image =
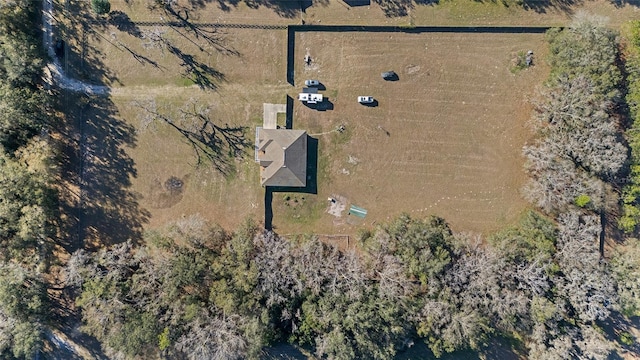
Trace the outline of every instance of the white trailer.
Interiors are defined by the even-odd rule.
[[[312,93],[299,93],[298,100],[311,104],[315,104],[323,101],[323,96],[322,94]]]

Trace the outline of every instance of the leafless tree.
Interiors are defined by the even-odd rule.
[[[294,265],[295,258],[290,242],[280,238],[274,233],[266,230],[265,232],[256,236],[254,241],[258,250],[254,262],[259,272],[257,289],[266,299],[267,308],[275,305],[279,305],[296,299],[304,289],[303,285],[299,280],[299,274],[293,270],[297,269]]]
[[[376,275],[379,281],[378,290],[381,297],[391,300],[396,301],[408,300],[415,295],[416,289],[415,283],[408,278],[406,269],[398,258],[392,255],[387,255],[383,257],[376,270]]]
[[[6,314],[0,309],[0,355],[11,348],[13,338],[12,331],[17,325],[17,320],[11,317]]]
[[[215,309],[212,309],[199,313],[187,326],[187,331],[176,341],[175,348],[184,353],[189,360],[231,360],[244,358],[247,350],[247,343],[242,334],[241,328],[244,321],[240,315],[216,315],[221,313]]]
[[[230,173],[233,167],[233,159],[244,156],[245,150],[251,146],[251,142],[245,138],[247,128],[241,126],[219,125],[210,117],[210,107],[199,103],[192,99],[182,107],[178,109],[177,113],[173,113],[167,109],[160,108],[154,101],[142,102],[137,102],[133,104],[143,110],[143,127],[146,128],[156,121],[166,124],[180,133],[193,150],[196,156],[196,166],[204,164],[206,159],[221,172],[226,175]]]
[[[611,310],[617,302],[617,296],[615,288],[615,281],[606,263],[600,259],[599,248],[599,236],[601,229],[599,218],[595,216],[581,216],[576,212],[570,212],[561,215],[558,220],[559,226],[558,252],[557,257],[563,277],[558,280],[560,289],[567,298],[581,320],[588,322],[607,319]]]
[[[579,167],[583,167],[589,172],[599,176],[612,176],[618,173],[626,159],[626,147],[619,141],[620,133],[613,118],[608,112],[613,107],[612,102],[603,97],[595,88],[587,77],[580,75],[572,78],[562,77],[557,81],[557,85],[546,92],[544,100],[536,107],[537,113],[538,127],[543,135],[551,141],[546,144],[550,151],[571,160]]]
[[[635,239],[628,239],[626,246],[618,245],[611,260],[612,270],[616,277],[618,293],[620,297],[620,303],[623,313],[634,316],[640,316],[640,242]]]
[[[590,326],[582,326],[580,330],[582,339],[577,342],[577,346],[580,350],[583,359],[603,360],[608,359],[615,347],[613,343],[606,339],[601,332]]]
[[[579,168],[569,159],[556,151],[558,144],[550,138],[543,138],[535,145],[525,147],[523,151],[528,160],[526,166],[532,179],[525,185],[524,194],[527,199],[548,213],[555,213],[565,211],[572,207],[577,197],[581,195],[588,195],[592,204],[595,209],[601,209],[604,205],[603,196],[606,192],[606,186],[603,181],[590,175],[584,170]]]

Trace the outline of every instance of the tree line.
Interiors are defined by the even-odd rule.
[[[634,124],[627,130],[626,109],[629,103],[633,115],[635,106],[630,98],[638,84],[628,69],[633,60],[621,53],[620,35],[606,27],[601,19],[583,16],[578,18],[565,30],[550,30],[547,35],[550,47],[551,74],[540,100],[535,107],[534,123],[538,137],[522,151],[527,159],[526,168],[531,178],[525,189],[526,197],[557,224],[556,256],[559,264],[566,263],[566,271],[559,267],[561,279],[556,291],[565,290],[571,315],[577,316],[569,328],[560,329],[563,337],[590,343],[604,343],[586,339],[584,333],[604,333],[603,326],[614,318],[638,316],[640,307],[640,260],[635,257],[639,245],[636,237],[618,234],[612,229],[610,236],[619,242],[609,254],[605,254],[605,220],[617,220],[619,229],[631,233],[636,229],[639,213],[633,213],[637,202],[633,188],[638,181],[636,171],[637,153]],[[579,353],[563,350],[569,344],[568,340],[556,343],[557,340],[548,339],[543,343],[562,358],[579,357]],[[634,341],[623,325],[616,329],[618,346],[630,346]],[[572,328],[577,324],[583,329],[577,332]],[[582,305],[574,303],[582,297]],[[580,314],[581,308],[590,314]],[[609,351],[614,348],[610,342]]]
[[[42,334],[48,311],[48,299],[43,274],[46,270],[52,248],[51,239],[55,232],[54,219],[56,204],[56,197],[53,182],[55,163],[54,154],[46,137],[46,130],[53,113],[51,97],[43,88],[42,77],[44,62],[41,40],[39,2],[23,0],[3,1],[0,7],[0,358],[31,358],[42,345]]]
[[[73,255],[66,268],[67,283],[80,291],[76,303],[82,310],[85,331],[98,339],[115,360],[160,356],[167,359],[226,359],[259,358],[265,346],[284,341],[306,348],[321,359],[390,359],[417,341],[424,341],[436,357],[462,349],[481,350],[494,337],[508,338],[520,344],[530,359],[576,358],[605,359],[620,345],[604,333],[598,324],[620,308],[615,271],[627,271],[625,266],[602,264],[597,245],[600,230],[599,217],[565,213],[555,222],[532,210],[524,214],[519,223],[492,236],[486,241],[476,236],[453,233],[443,219],[434,217],[422,220],[404,216],[361,236],[360,252],[342,252],[311,237],[291,240],[261,229],[249,221],[235,233],[229,233],[197,216],[187,217],[160,230],[146,233],[144,246],[134,247],[129,242],[91,254],[82,250]]]

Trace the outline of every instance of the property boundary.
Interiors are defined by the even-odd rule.
[[[326,244],[330,244],[339,248],[343,247],[346,251],[352,246],[351,237],[350,235],[342,234],[314,234],[320,242],[322,242]],[[285,239],[291,239],[302,236],[300,234],[279,234],[279,236]]]
[[[296,32],[307,32],[311,31],[318,32],[391,32],[414,33],[473,33],[496,34],[512,33],[516,34],[520,33],[541,34],[555,27],[545,26],[536,27],[498,26],[414,26],[371,26],[349,25],[289,25],[287,28],[287,82],[295,87],[294,80],[295,70],[294,66],[295,44],[295,36]]]
[[[273,25],[251,24],[218,23],[197,23],[175,22],[170,22],[162,21],[158,22],[148,21],[143,21],[141,22],[132,22],[137,26],[147,27],[152,26],[159,26],[182,27],[191,27],[189,26],[208,28],[230,28],[253,29],[276,30],[283,30],[287,29],[290,25]]]
[[[294,68],[295,36],[296,32],[391,32],[414,33],[470,33],[499,34],[510,33],[515,34],[520,33],[541,34],[554,27],[548,26],[386,26],[364,25],[281,25],[259,24],[219,23],[188,23],[184,21],[142,21],[140,22],[132,22],[134,25],[143,27],[156,26],[185,27],[226,28],[271,30],[287,30],[287,82],[294,87]]]

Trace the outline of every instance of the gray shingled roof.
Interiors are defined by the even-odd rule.
[[[261,129],[259,133],[258,146],[258,158],[261,168],[261,185],[266,186],[306,187],[307,136],[306,131],[302,130],[272,129]]]

